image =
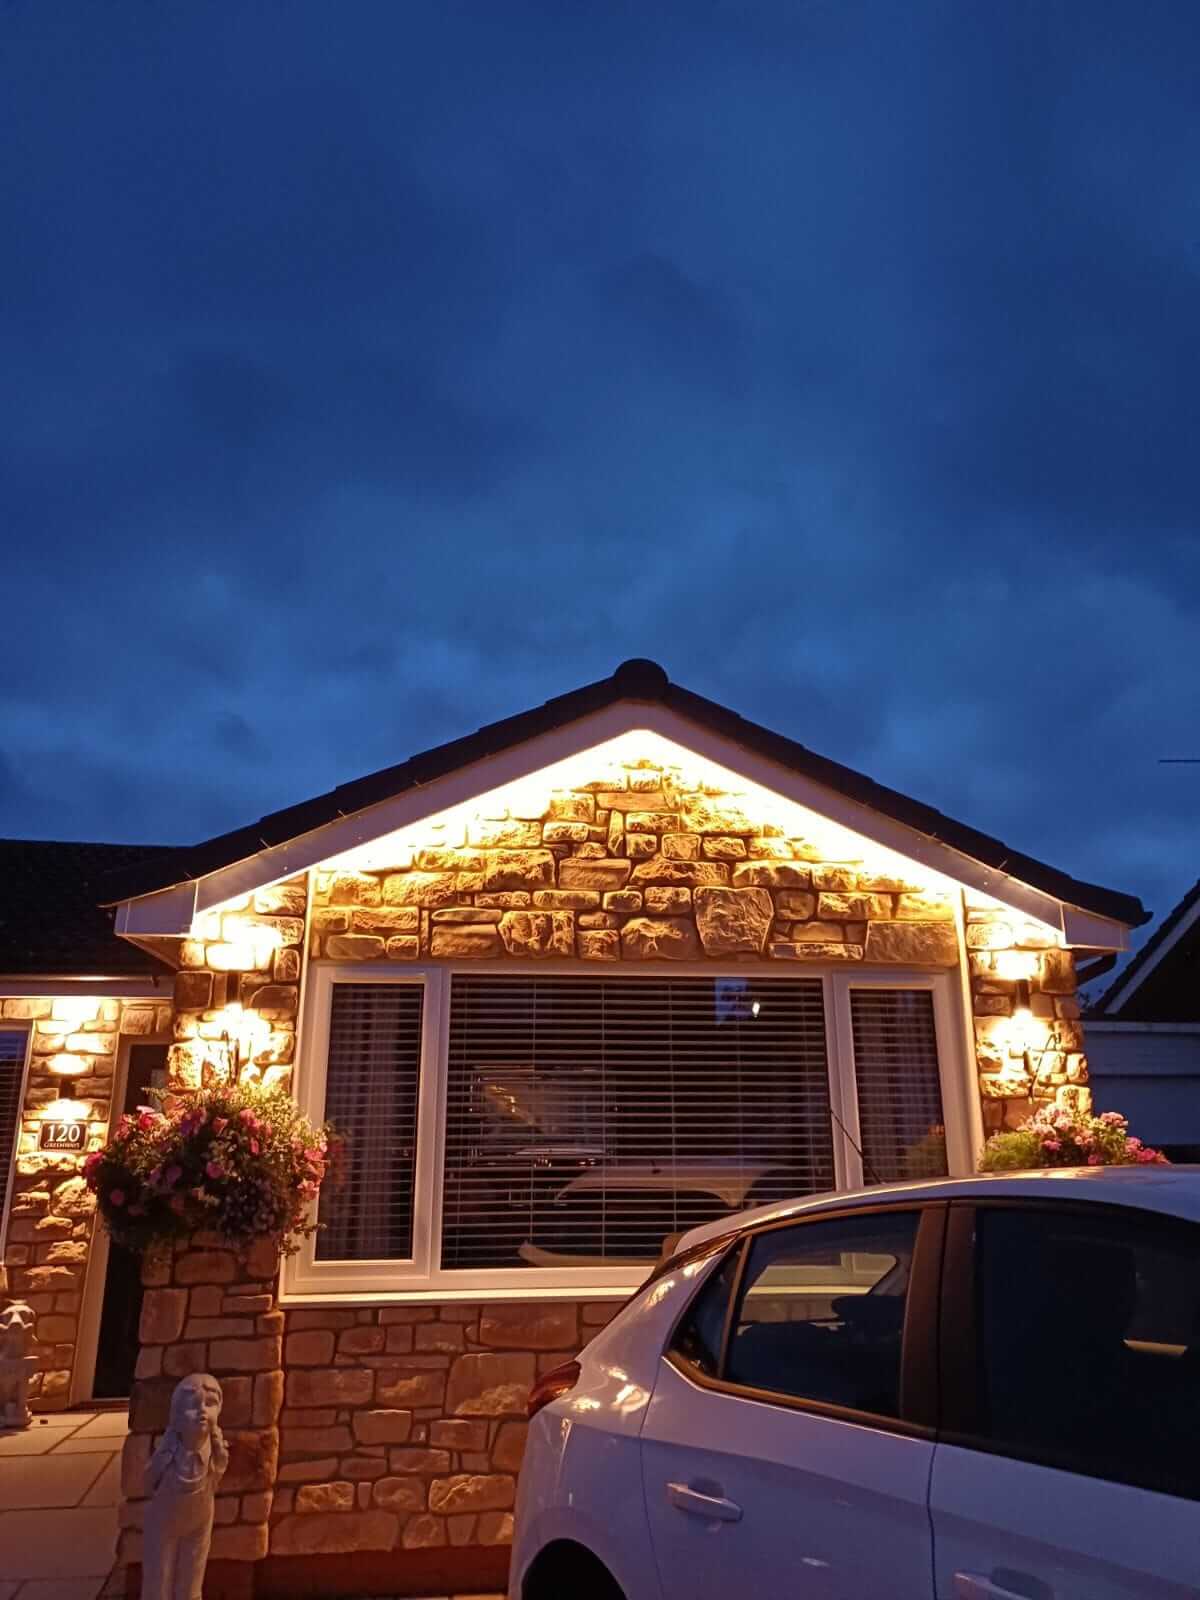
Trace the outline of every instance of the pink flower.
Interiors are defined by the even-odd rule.
[[[103,1158],[101,1152],[97,1151],[93,1151],[86,1158],[83,1164],[83,1171],[84,1175],[90,1177],[98,1168],[102,1163]]]
[[[137,1119],[137,1126],[140,1131],[145,1132],[153,1130],[161,1119],[154,1111],[143,1107],[139,1112]]]
[[[222,1117],[217,1117],[213,1119],[212,1127],[215,1133],[219,1135],[228,1125],[228,1118]]]
[[[260,1145],[257,1139],[251,1138],[249,1142],[249,1147],[252,1154],[257,1156],[260,1152]]]
[[[1044,1138],[1042,1142],[1044,1149],[1051,1152],[1057,1152],[1061,1150],[1062,1144],[1060,1140],[1056,1138]]]
[[[126,1197],[123,1191],[119,1189],[114,1189],[110,1192],[109,1199],[111,1204],[118,1207],[123,1206],[125,1202]]]
[[[168,1187],[174,1186],[178,1182],[182,1175],[182,1168],[177,1165],[173,1165],[167,1169],[165,1175],[165,1181]]]
[[[1121,1114],[1114,1112],[1105,1112],[1100,1115],[1099,1121],[1113,1127],[1126,1125],[1126,1120]]]
[[[1142,1146],[1136,1153],[1136,1160],[1137,1164],[1146,1164],[1159,1162],[1162,1158],[1159,1152]]]
[[[206,1166],[205,1171],[208,1178],[214,1180],[218,1180],[224,1176],[224,1170],[218,1161],[209,1161]]]
[[[1103,1157],[1099,1152],[1094,1152],[1088,1156],[1087,1164],[1091,1166],[1098,1166],[1104,1164]]]
[[[238,1119],[244,1123],[249,1127],[256,1129],[259,1125],[257,1116],[251,1108],[244,1108],[238,1115]]]

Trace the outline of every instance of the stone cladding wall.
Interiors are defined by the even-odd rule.
[[[953,904],[901,876],[875,874],[861,861],[828,861],[816,844],[746,814],[735,797],[717,794],[677,771],[629,764],[593,782],[440,831],[426,847],[406,851],[384,871],[316,873],[309,947],[311,955],[336,960],[579,958],[596,962],[673,960],[874,962],[945,967],[959,961]]]
[[[220,1041],[229,1024],[223,1008],[235,1002],[270,1026],[251,1063],[266,1080],[289,1083],[294,1055],[307,900],[307,878],[303,875],[289,882],[265,888],[231,902],[219,912],[203,913],[180,948],[181,969],[175,977],[174,1039],[168,1065],[172,1084],[182,1089],[199,1088],[226,1071]]]
[[[976,902],[967,897],[965,937],[974,1021],[975,1046],[986,1133],[1018,1124],[1040,1105],[1051,1102],[1087,1110],[1092,1104],[1072,951],[1056,947],[1045,929],[1006,909]],[[1019,1029],[1013,1020],[1024,1006],[1023,983],[1028,985],[1029,1022]],[[1023,980],[1009,975],[1013,958],[1030,974]]]
[[[211,1562],[254,1562],[265,1556],[279,1454],[279,1418],[283,1401],[282,1338],[284,1317],[276,1302],[277,1253],[267,1241],[240,1257],[217,1236],[199,1235],[169,1256],[147,1259],[143,1272],[145,1291],[140,1326],[140,1349],[130,1411],[130,1432],[123,1449],[119,1560],[127,1564],[141,1562],[146,1468],[155,1443],[168,1423],[170,1397],[179,1379],[193,1372],[210,1372],[220,1380],[224,1394],[221,1424],[230,1450],[229,1466],[219,1487]]]
[[[0,1019],[30,1029],[30,1064],[16,1149],[12,1199],[4,1249],[10,1297],[24,1299],[35,1310],[39,1365],[29,1388],[34,1411],[63,1410],[70,1402],[85,1276],[94,1234],[95,1202],[80,1173],[85,1154],[106,1142],[110,1118],[118,1048],[122,1035],[142,1039],[170,1036],[171,1008],[167,1001],[43,997],[0,1000]],[[78,1154],[40,1152],[37,1145],[45,1107],[63,1098],[82,1103],[87,1125],[86,1149]],[[70,1073],[52,1069],[52,1065],[73,1067]]]

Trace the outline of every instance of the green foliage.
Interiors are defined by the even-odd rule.
[[[140,1254],[201,1230],[211,1230],[242,1246],[266,1235],[275,1239],[283,1253],[292,1253],[316,1225],[312,1218],[320,1185],[340,1163],[341,1143],[329,1125],[317,1129],[301,1115],[287,1091],[246,1084],[210,1088],[185,1099],[159,1094],[165,1110],[145,1106],[120,1120],[107,1146],[88,1157],[84,1167],[85,1180],[97,1195],[100,1214],[114,1240]]]
[[[988,1139],[980,1163],[980,1171],[992,1173],[1054,1167],[1166,1164],[1167,1158],[1128,1134],[1127,1120],[1117,1112],[1107,1112],[1097,1116],[1061,1107],[1042,1107],[1019,1128],[995,1134]]]

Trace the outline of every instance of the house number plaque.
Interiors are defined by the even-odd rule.
[[[41,1124],[39,1142],[40,1150],[78,1153],[84,1150],[87,1124],[82,1121],[46,1121]]]

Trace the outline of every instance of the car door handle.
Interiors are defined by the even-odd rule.
[[[1053,1600],[1053,1590],[1038,1579],[1030,1578],[1030,1588],[1020,1591],[1000,1585],[984,1575],[957,1571],[954,1576],[956,1600]]]
[[[742,1508],[729,1499],[704,1493],[685,1484],[670,1482],[666,1486],[668,1499],[673,1506],[686,1513],[712,1520],[739,1522],[742,1517]]]

